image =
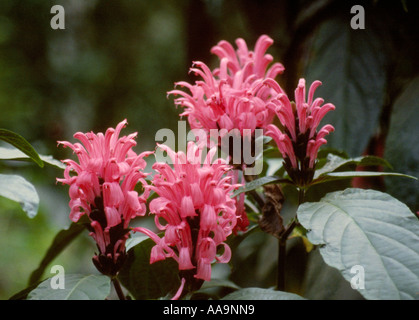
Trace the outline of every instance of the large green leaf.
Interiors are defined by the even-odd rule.
[[[44,281],[35,289],[28,294],[28,300],[104,300],[110,293],[110,278],[103,275],[88,275],[70,274],[65,276],[64,289],[58,288],[54,290],[51,286],[51,278]]]
[[[345,190],[327,194],[320,202],[304,203],[298,208],[297,215],[300,223],[308,230],[307,237],[314,244],[323,245],[320,249],[321,254],[327,264],[338,269],[346,280],[351,281],[355,275],[350,270],[355,266],[360,266],[364,268],[365,282],[364,288],[359,288],[359,292],[367,299],[418,299],[419,285],[419,221],[406,205],[387,194],[376,191],[350,188]]]
[[[236,291],[225,296],[222,300],[304,300],[304,298],[298,295],[291,293],[280,291],[276,291],[271,289],[255,288],[243,288],[245,289],[240,289]]]
[[[379,37],[373,28],[355,31],[350,28],[348,17],[337,16],[322,23],[314,34],[307,64],[304,72],[308,86],[315,80],[320,80],[323,84],[316,92],[315,97],[322,97],[327,102],[333,103],[337,108],[333,111],[328,113],[325,118],[325,123],[330,123],[335,127],[335,131],[327,137],[328,146],[345,150],[351,156],[358,156],[364,151],[371,136],[375,133],[386,92],[386,64],[385,52]]]
[[[419,133],[419,128],[418,124],[419,116],[419,75],[410,83],[394,104],[391,119],[389,132],[386,141],[385,152],[385,156],[394,166],[394,170],[418,177],[419,177],[419,145],[418,141]],[[387,179],[386,182],[387,191],[410,206],[412,210],[419,211],[419,181],[400,179]]]
[[[0,196],[2,196],[12,200],[18,202],[29,217],[32,218],[37,215],[39,204],[39,197],[37,192],[33,185],[26,180],[22,177],[17,175],[8,175],[0,174]]]
[[[7,142],[15,147],[21,151],[41,167],[45,166],[43,162],[40,158],[38,154],[32,146],[27,142],[25,138],[24,138],[18,134],[8,130],[4,129],[0,129],[0,140],[6,141]]]
[[[364,300],[363,296],[356,290],[352,288],[350,283],[346,281],[340,272],[336,269],[326,264],[319,251],[319,247],[309,252],[306,270],[304,277],[304,297],[310,300]]]
[[[180,285],[178,265],[174,259],[170,258],[150,264],[150,256],[151,250],[155,243],[150,239],[146,239],[133,247],[129,250],[127,260],[124,265],[118,276],[121,283],[128,289],[136,300],[155,299],[165,297],[176,292]]]

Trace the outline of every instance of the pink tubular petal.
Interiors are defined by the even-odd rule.
[[[135,191],[130,191],[126,193],[126,200],[129,207],[130,208],[134,211],[139,213],[145,214],[145,212],[141,212],[141,206],[139,200],[138,193]]]
[[[231,251],[230,247],[227,244],[223,243],[222,243],[220,244],[224,246],[224,251],[222,255],[220,256],[216,256],[217,261],[221,263],[228,263],[230,261],[232,252]]]
[[[152,247],[150,254],[150,264],[155,263],[153,262],[161,261],[166,259],[166,257],[165,253],[163,249],[160,245],[156,245]]]
[[[117,209],[113,207],[105,207],[104,209],[107,221],[107,227],[112,227],[117,225],[121,223],[121,216]]]
[[[79,207],[73,207],[69,215],[70,220],[74,222],[78,222],[81,216],[85,214],[85,212],[81,211]]]
[[[307,156],[310,158],[309,167],[312,168],[314,167],[315,159],[316,161],[318,151],[321,145],[328,143],[326,142],[328,141],[322,138],[321,139],[315,140],[310,140],[307,146]]]
[[[279,139],[283,144],[285,151],[285,152],[290,160],[293,168],[297,168],[298,166],[296,157],[294,151],[292,143],[290,139],[287,135],[283,134],[282,134]]]
[[[206,204],[205,204],[203,209],[201,213],[201,217],[200,222],[201,229],[208,230],[209,230],[215,226],[217,222],[216,214],[213,206]]]
[[[190,255],[189,248],[187,247],[181,247],[179,251],[179,270],[187,270],[195,268],[196,267],[192,264]]]
[[[284,72],[285,68],[281,63],[274,63],[269,69],[266,74],[266,77],[269,78],[275,79],[278,74],[282,74]]]
[[[315,80],[311,85],[309,89],[308,98],[308,102],[307,100],[308,105],[312,105],[314,93],[315,91],[322,83],[321,81]]]
[[[184,196],[181,201],[180,214],[181,218],[183,218],[197,216],[197,215],[194,208],[194,204],[191,196]]]
[[[103,186],[103,191],[104,205],[107,206],[112,206],[110,207],[118,206],[125,200],[124,195],[121,189],[119,184],[115,182],[111,182],[113,183],[104,183]]]
[[[301,78],[299,81],[297,89],[295,91],[295,101],[297,108],[297,113],[305,101],[305,79]]]
[[[211,263],[207,262],[206,259],[199,259],[198,262],[197,268],[197,272],[195,276],[193,277],[207,281],[210,281],[211,279]]]
[[[184,286],[186,281],[185,278],[182,278],[181,280],[181,284],[175,295],[170,299],[173,300],[178,300],[180,297],[183,291]]]
[[[322,106],[322,107],[315,110],[315,113],[313,113],[313,122],[312,126],[315,127],[317,127],[320,123],[324,116],[330,111],[335,109],[335,107],[333,104],[329,103],[326,104]]]
[[[199,188],[199,184],[195,182],[191,184],[191,195],[194,205],[195,208],[201,207],[203,204],[204,198],[200,186]]]
[[[92,220],[91,225],[94,230],[94,234],[93,231],[91,234],[92,236],[95,240],[101,252],[106,252],[106,245],[105,236],[102,228],[99,223],[100,222],[94,221],[93,222]]]
[[[137,227],[132,229],[133,232],[140,232],[146,235],[153,240],[156,244],[160,244],[161,240],[161,238],[156,234],[152,231],[146,228],[142,227]]]
[[[320,139],[322,138],[331,132],[335,131],[334,130],[334,127],[332,125],[328,124],[328,125],[323,126],[319,132],[317,134],[316,139]]]
[[[110,147],[111,153],[113,152],[119,137],[121,131],[127,124],[127,120],[125,119],[119,123],[115,129],[109,128],[106,133],[106,134],[111,135],[110,143]]]

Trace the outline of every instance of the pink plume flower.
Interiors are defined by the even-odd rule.
[[[281,124],[283,129],[279,129],[276,125],[270,124],[266,127],[267,130],[265,134],[272,137],[276,143],[284,159],[287,171],[292,179],[302,185],[311,181],[314,173],[315,162],[319,148],[323,145],[327,143],[325,136],[334,130],[334,126],[327,124],[318,131],[318,126],[325,115],[330,111],[336,109],[333,104],[327,103],[322,106],[324,100],[321,98],[314,99],[314,94],[317,87],[321,85],[321,81],[314,81],[310,86],[307,100],[306,97],[306,87],[304,79],[300,79],[297,89],[295,91],[295,102],[291,102],[286,94],[280,93],[267,104],[270,109],[274,110]]]
[[[158,229],[164,232],[164,236],[160,238],[157,234],[143,227],[138,227],[134,229],[147,235],[156,243],[151,252],[150,264],[168,258],[174,258],[179,265],[180,274],[182,278],[186,279],[186,286],[190,287],[197,283],[202,284],[202,280],[210,281],[211,277],[211,264],[215,262],[224,263],[229,262],[231,255],[231,250],[225,242],[227,238],[233,231],[237,223],[236,202],[231,197],[233,190],[238,188],[242,184],[232,184],[232,177],[227,174],[232,168],[222,159],[212,160],[217,150],[215,147],[209,150],[207,154],[202,154],[206,149],[192,142],[188,142],[187,153],[175,152],[165,145],[157,146],[168,153],[173,163],[173,167],[166,163],[157,162],[152,166],[156,173],[149,188],[156,192],[159,197],[152,200],[149,206],[150,212],[155,215],[155,223]]]
[[[254,51],[249,51],[245,41],[240,38],[236,40],[237,50],[227,41],[221,41],[210,50],[220,59],[220,65],[212,72],[207,65],[202,62],[196,61],[190,71],[203,79],[191,84],[183,81],[177,82],[176,86],[186,87],[190,93],[176,89],[167,93],[181,96],[175,99],[175,104],[186,108],[180,116],[187,116],[191,128],[208,130],[215,129],[225,129],[229,131],[233,129],[239,129],[242,135],[244,129],[249,129],[252,133],[257,128],[263,128],[273,120],[274,112],[266,107],[266,103],[270,100],[272,96],[283,92],[282,88],[273,79],[285,70],[281,63],[275,63],[268,67],[273,60],[272,56],[265,53],[274,41],[267,35],[263,35],[257,40]]]
[[[61,161],[67,165],[64,171],[64,178],[57,178],[57,181],[70,186],[69,190],[70,200],[69,205],[71,209],[70,219],[76,223],[82,215],[87,215],[90,220],[89,230],[91,231],[90,235],[95,239],[100,254],[94,256],[93,261],[98,270],[107,275],[116,275],[125,258],[125,243],[129,233],[129,224],[131,219],[145,214],[146,210],[145,204],[149,193],[147,188],[141,196],[134,189],[138,183],[147,185],[145,180],[146,174],[142,172],[146,165],[144,157],[151,153],[147,152],[137,155],[132,149],[136,144],[135,139],[137,132],[127,136],[119,137],[122,128],[126,126],[128,121],[124,120],[118,124],[116,128],[108,128],[105,134],[100,133],[96,134],[92,132],[84,133],[78,132],[73,136],[80,141],[73,144],[66,141],[58,141],[61,145],[71,148],[78,158],[78,162],[69,159]]]

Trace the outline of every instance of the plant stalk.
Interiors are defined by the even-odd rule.
[[[119,299],[122,300],[126,300],[126,298],[124,294],[120,284],[117,278],[116,277],[112,277],[112,279],[111,279],[114,286],[114,287]]]
[[[285,291],[285,280],[286,258],[286,244],[289,236],[297,224],[297,218],[295,217],[292,221],[286,228],[279,236],[278,245],[278,255],[277,278],[277,291]],[[304,202],[304,197],[305,191],[302,187],[299,190],[299,205]]]

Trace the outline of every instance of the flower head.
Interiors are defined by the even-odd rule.
[[[136,145],[135,139],[137,132],[123,137],[119,137],[121,129],[127,124],[126,119],[118,124],[115,129],[109,128],[105,134],[100,133],[96,134],[92,132],[84,133],[78,132],[73,136],[82,143],[71,143],[63,140],[58,143],[72,149],[78,158],[78,162],[69,159],[63,161],[67,166],[64,172],[64,178],[57,179],[57,181],[70,186],[69,190],[70,200],[70,219],[76,223],[82,215],[87,215],[90,220],[89,228],[91,235],[95,240],[100,253],[93,258],[94,265],[104,274],[115,275],[119,269],[125,257],[125,244],[129,231],[129,223],[132,218],[145,214],[146,210],[145,203],[149,192],[147,188],[141,196],[134,189],[139,182],[144,185],[146,174],[141,171],[147,166],[143,157],[150,153],[145,153],[138,155],[131,149]]]
[[[236,203],[231,197],[232,191],[241,185],[231,183],[231,176],[226,175],[232,168],[221,159],[212,160],[217,148],[212,148],[204,158],[203,153],[204,149],[193,142],[188,142],[187,153],[175,152],[165,145],[157,145],[163,150],[167,152],[173,163],[173,167],[166,163],[157,162],[152,166],[156,173],[153,178],[150,188],[157,193],[159,197],[152,200],[149,206],[151,213],[155,215],[155,223],[158,229],[164,232],[164,236],[160,237],[153,232],[142,227],[133,229],[142,232],[149,236],[157,244],[152,248],[150,262],[151,263],[168,258],[173,258],[178,262],[181,277],[186,279],[188,287],[193,281],[211,280],[211,263],[216,262],[224,263],[230,261],[231,251],[225,241],[237,224]]]
[[[328,124],[317,130],[318,126],[325,115],[330,111],[335,109],[334,105],[330,103],[322,105],[324,101],[321,97],[313,100],[316,88],[321,85],[321,81],[314,81],[309,88],[308,97],[306,101],[306,88],[304,79],[300,79],[297,89],[295,91],[295,102],[290,102],[289,98],[284,94],[280,93],[268,103],[269,108],[275,111],[282,125],[282,130],[275,125],[271,124],[266,127],[266,135],[271,136],[275,141],[285,161],[285,167],[291,178],[300,185],[304,185],[312,180],[314,172],[315,162],[319,148],[323,145],[327,143],[325,136],[334,130],[333,126]]]
[[[220,63],[219,67],[212,71],[202,62],[196,61],[190,71],[199,76],[203,79],[192,84],[182,81],[175,85],[187,88],[191,93],[176,89],[168,93],[181,96],[175,99],[175,104],[186,108],[180,116],[187,116],[192,129],[201,128],[206,130],[217,129],[224,129],[228,130],[237,129],[242,133],[244,129],[248,129],[252,132],[257,128],[263,128],[273,120],[274,112],[266,107],[266,103],[274,95],[283,92],[278,83],[273,80],[279,74],[283,72],[284,68],[281,63],[275,63],[268,67],[274,58],[265,52],[274,41],[266,35],[262,35],[256,43],[254,51],[249,51],[243,38],[235,40],[238,48],[236,51],[229,42],[222,40],[210,51],[219,57]]]

